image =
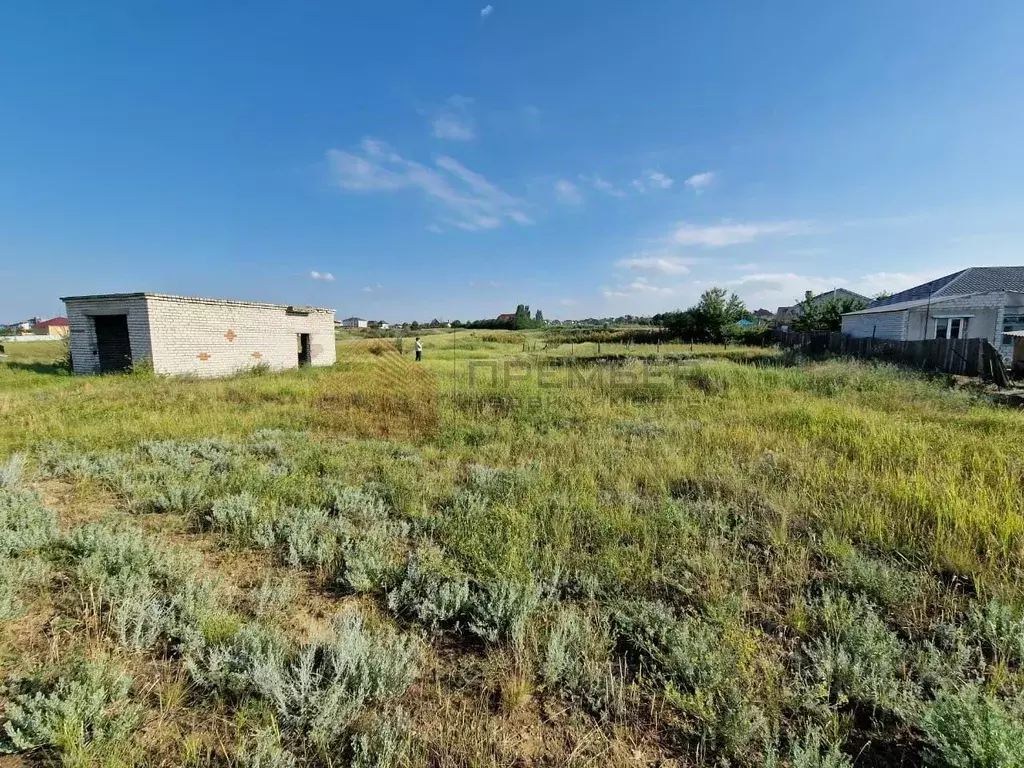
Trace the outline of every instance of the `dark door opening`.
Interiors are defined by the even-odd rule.
[[[299,366],[305,366],[310,365],[311,359],[310,334],[298,334],[298,362]]]
[[[99,368],[101,373],[126,371],[130,369],[132,364],[130,340],[127,319],[127,315],[98,315],[93,318],[95,327]]]

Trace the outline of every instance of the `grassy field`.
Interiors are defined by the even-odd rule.
[[[137,766],[792,766],[1023,766],[1024,757],[1024,414],[901,369],[839,361],[794,365],[769,348],[545,344],[541,333],[424,332],[425,361],[411,362],[412,343],[343,336],[336,367],[208,381],[159,379],[145,374],[73,378],[58,364],[59,345],[15,344],[0,374],[0,765]]]

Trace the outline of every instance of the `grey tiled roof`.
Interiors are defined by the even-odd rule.
[[[996,291],[1024,291],[1024,266],[1012,266],[1010,267],[974,267],[965,269],[898,293],[890,297],[872,302],[868,309],[874,309],[889,305],[924,299]]]

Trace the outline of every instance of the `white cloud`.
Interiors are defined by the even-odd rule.
[[[311,271],[310,274],[311,279],[316,280],[320,280],[330,282],[332,282],[336,279],[332,273],[326,272]]]
[[[591,175],[582,174],[578,175],[580,180],[592,186],[596,189],[617,198],[625,197],[626,193],[607,180],[603,179],[600,175],[595,173]]]
[[[677,245],[688,246],[722,247],[752,242],[763,237],[772,235],[787,236],[800,234],[808,230],[808,223],[797,221],[781,221],[777,222],[747,223],[735,223],[725,222],[721,224],[704,226],[682,223],[673,234],[672,239]]]
[[[617,267],[633,270],[642,270],[658,272],[669,275],[684,275],[690,272],[689,266],[693,263],[692,259],[661,253],[649,253],[643,252],[615,262]]]
[[[476,138],[475,131],[472,124],[450,114],[442,114],[432,120],[432,132],[435,137],[448,140],[459,141],[470,141]]]
[[[646,172],[647,181],[649,186],[653,188],[668,189],[672,187],[674,183],[674,180],[665,174],[659,171],[650,170]]]
[[[554,186],[558,202],[567,205],[579,205],[583,203],[583,198],[577,186],[570,181],[565,179],[561,179],[555,182]]]
[[[487,5],[480,10],[480,16],[485,19],[489,17],[493,12],[495,8],[491,5]]]
[[[532,220],[524,211],[525,203],[508,194],[479,174],[467,168],[453,158],[444,156],[437,158],[434,167],[403,158],[384,142],[367,137],[354,151],[329,149],[326,156],[333,183],[342,189],[353,192],[391,192],[409,189],[418,190],[448,214],[441,222],[468,231],[499,228],[508,220],[521,225],[531,224]]]
[[[641,193],[646,192],[646,188],[641,180],[637,179],[633,179],[630,184],[632,188]]]
[[[367,293],[371,293],[373,292],[373,288],[369,286],[366,286],[361,289],[362,292]]]
[[[651,284],[646,278],[638,277],[630,283],[626,285],[621,285],[611,289],[607,288],[602,292],[606,298],[622,298],[632,296],[648,294],[669,295],[673,293],[673,288]]]
[[[444,106],[434,112],[431,120],[432,134],[438,138],[456,141],[470,141],[476,138],[474,121],[470,112],[470,108],[475,101],[471,98],[455,94],[447,99]]]
[[[838,288],[845,288],[870,298],[881,291],[897,292],[922,283],[939,276],[938,272],[906,273],[876,273],[849,278],[806,275],[787,272],[783,273],[755,273],[744,275],[736,279],[719,282],[735,290],[750,306],[759,305],[774,309],[780,306],[790,306],[801,300],[807,290],[817,295]]]
[[[695,191],[699,194],[716,180],[716,173],[712,171],[708,171],[692,175],[685,180],[684,184]]]
[[[444,230],[439,224],[435,223],[431,223],[425,228],[429,231],[436,234],[440,234],[444,232]]]

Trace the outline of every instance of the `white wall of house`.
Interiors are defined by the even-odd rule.
[[[79,374],[100,373],[95,325],[92,317],[100,315],[126,315],[129,333],[132,359],[136,361],[152,358],[152,344],[150,332],[149,306],[143,293],[113,297],[86,297],[64,299],[69,323],[71,353],[74,373]]]
[[[309,334],[311,362],[314,366],[332,365],[336,360],[333,311],[319,309],[296,313],[284,306],[251,302],[230,302],[206,299],[156,296],[149,299],[153,343],[152,360],[154,371],[162,374],[207,377],[223,376],[260,365],[276,370],[298,367],[298,334]]]
[[[283,305],[149,294],[127,296],[70,298],[65,301],[71,330],[71,345],[75,373],[99,373],[99,365],[93,316],[127,314],[133,365],[148,360],[157,374],[186,375],[207,378],[223,376],[262,365],[276,370],[299,367],[299,334],[309,334],[310,364],[316,366],[332,365],[336,360],[333,311],[324,309],[294,311]]]
[[[906,340],[907,311],[894,311],[892,312],[883,312],[860,315],[845,315],[842,319],[842,332],[849,335],[860,338],[874,338],[892,340]]]
[[[985,338],[998,348],[1005,361],[1013,358],[1014,341],[1002,335],[1004,319],[1007,314],[1024,314],[1024,294],[1012,292],[991,292],[938,301],[932,304],[901,311],[848,315],[843,317],[842,332],[857,337],[913,341],[935,338],[935,321],[945,322],[949,318],[967,318],[967,329],[961,338]]]

